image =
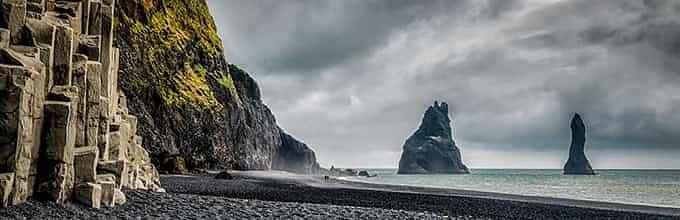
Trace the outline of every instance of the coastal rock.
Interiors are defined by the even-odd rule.
[[[585,154],[586,128],[584,122],[579,114],[575,114],[571,122],[572,140],[569,153],[569,158],[564,167],[563,173],[566,175],[594,175],[595,173],[592,168],[590,163]]]
[[[425,113],[420,126],[416,132],[407,139],[403,147],[403,152],[399,164],[398,174],[428,174],[432,173],[445,174],[465,174],[469,173],[468,168],[462,163],[461,154],[452,137],[452,131],[448,114],[448,104],[444,102],[441,103],[435,102],[434,105],[429,107]]]
[[[217,174],[216,174],[214,178],[217,179],[231,180],[235,178],[230,174],[230,173],[226,171],[223,171],[221,172]]]
[[[115,205],[121,205],[125,203],[126,203],[127,200],[125,194],[119,189],[114,189],[114,194],[113,196]]]
[[[14,181],[14,173],[2,173],[4,174],[0,174],[0,207],[7,207],[9,204],[10,195]]]
[[[163,156],[159,167],[162,173],[171,174],[187,174],[188,172],[187,168],[186,167],[184,158],[180,155],[170,155],[168,156]]]
[[[116,3],[116,36],[115,43],[120,49],[120,88],[125,92],[130,113],[137,116],[137,125],[140,134],[146,141],[142,146],[148,150],[152,162],[164,173],[179,173],[204,169],[221,170],[225,169],[242,170],[267,170],[273,168],[275,158],[282,147],[281,132],[271,111],[263,102],[257,82],[247,72],[235,65],[228,63],[224,55],[224,49],[205,0],[177,0],[170,4],[160,0],[127,0]],[[178,163],[169,164],[165,162],[179,162],[179,157],[183,160],[186,169],[181,168]]]
[[[88,183],[78,184],[75,188],[74,199],[77,201],[85,205],[87,205],[93,208],[100,208],[101,206],[102,190],[100,184]]]
[[[140,187],[155,191],[161,191],[158,174],[147,155],[134,138],[136,133],[136,118],[128,113],[124,94],[118,88],[118,64],[119,50],[113,46],[115,0],[96,1],[66,0],[14,0],[0,2],[0,174],[0,202],[3,206],[21,204],[34,195],[60,203],[74,200],[93,207],[101,200],[99,172],[111,172],[110,180],[117,181],[116,189]],[[131,174],[129,167],[143,167]]]
[[[74,153],[74,165],[75,171],[74,173],[76,182],[82,183],[89,182],[95,182],[97,173],[98,150],[95,145],[90,147],[85,147],[75,148]]]
[[[302,174],[318,174],[320,171],[320,167],[316,159],[315,153],[305,144],[299,141],[290,135],[281,130],[281,138],[282,144],[273,160],[272,169],[285,171]]]
[[[115,196],[116,185],[114,181],[98,181],[98,185],[99,183],[101,187],[101,205],[103,205],[106,207],[113,207],[115,204],[114,196]]]
[[[353,169],[342,169],[336,168],[333,166],[326,172],[330,175],[335,176],[356,176],[358,173],[358,171]]]
[[[357,176],[364,177],[374,177],[378,175],[375,174],[371,175],[368,171],[364,170],[360,171],[359,171],[357,175]]]

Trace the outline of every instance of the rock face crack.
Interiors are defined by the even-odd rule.
[[[566,175],[594,175],[595,173],[592,168],[590,163],[585,154],[586,128],[584,122],[579,114],[575,114],[571,122],[572,140],[569,153],[569,158],[564,167],[563,173]]]
[[[460,151],[452,137],[451,121],[448,114],[448,104],[444,102],[441,103],[435,102],[434,105],[429,107],[425,113],[420,126],[416,132],[407,139],[403,147],[403,152],[399,164],[398,174],[465,174],[469,173],[469,169],[462,162]]]

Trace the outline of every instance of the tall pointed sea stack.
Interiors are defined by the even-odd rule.
[[[433,106],[429,107],[423,117],[421,125],[413,135],[407,139],[403,147],[403,152],[399,164],[398,174],[428,174],[432,173],[443,174],[465,174],[469,173],[468,168],[462,163],[461,154],[452,137],[452,131],[448,114],[448,104],[444,102],[440,104],[435,102]]]
[[[593,175],[595,174],[588,160],[585,155],[584,150],[586,138],[586,129],[583,120],[579,114],[575,114],[573,118],[571,123],[572,135],[572,142],[570,147],[570,151],[569,158],[567,162],[564,167],[564,175]]]

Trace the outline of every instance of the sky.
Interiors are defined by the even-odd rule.
[[[417,129],[424,111],[436,100],[449,102],[455,140],[462,153],[463,161],[472,168],[561,168],[567,159],[570,140],[569,120],[576,111],[583,116],[588,130],[586,152],[595,169],[622,168],[680,168],[680,21],[680,2],[672,0],[444,0],[419,1],[399,0],[351,0],[335,1],[301,0],[289,1],[267,0],[207,0],[225,46],[227,60],[244,68],[259,82],[265,103],[270,107],[283,129],[313,147],[322,166],[387,168],[397,166],[404,141]]]

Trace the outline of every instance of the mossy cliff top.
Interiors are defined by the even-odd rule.
[[[204,109],[220,109],[225,106],[216,98],[215,89],[224,89],[230,94],[230,98],[239,99],[224,62],[223,47],[205,0],[130,0],[118,2],[116,14],[116,26],[120,35],[117,43],[121,48],[134,52],[126,55],[133,55],[124,60],[132,62],[121,70],[127,74],[144,73],[143,75],[132,75],[123,77],[123,88],[138,91],[146,95],[160,99],[165,107],[190,107]],[[130,69],[143,69],[143,71],[130,71]],[[212,88],[219,85],[223,88]]]
[[[188,169],[217,169],[235,167],[245,169],[269,169],[276,150],[281,143],[278,126],[270,110],[261,102],[257,84],[246,72],[228,64],[223,55],[223,48],[205,0],[118,0],[116,7],[116,47],[120,48],[119,87],[127,94],[129,110],[138,116],[138,128],[144,140],[143,146],[149,151],[153,162],[161,168],[168,167],[168,172],[174,172],[172,167],[181,167],[175,161],[185,161]]]

